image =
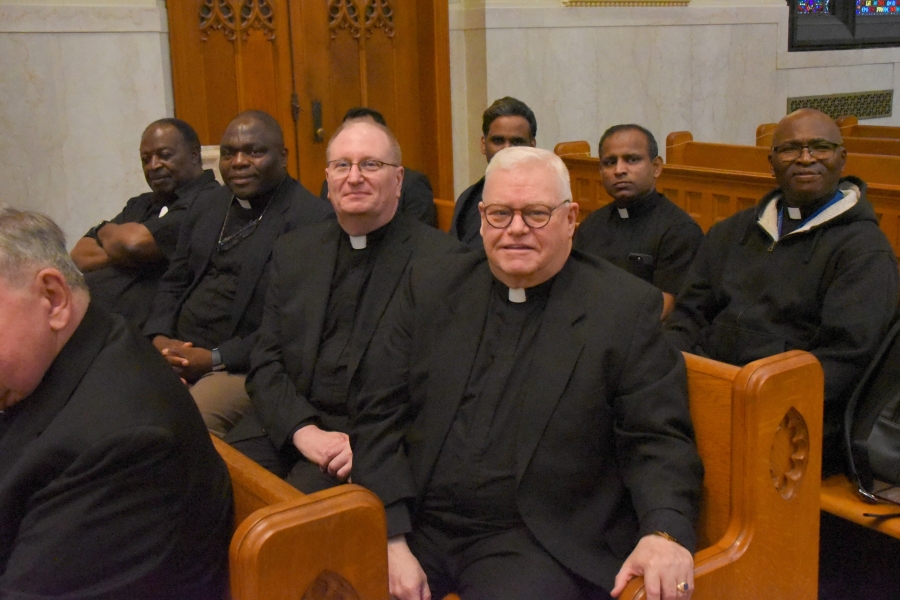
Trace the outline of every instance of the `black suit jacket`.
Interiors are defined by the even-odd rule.
[[[228,550],[233,524],[231,487],[226,466],[213,447],[194,401],[158,351],[124,324],[122,318],[92,307],[33,393],[0,415],[0,594],[1,598],[144,599],[194,598],[204,600],[221,598],[226,583]]]
[[[249,367],[249,357],[252,344],[250,337],[257,329],[262,317],[265,293],[268,282],[268,267],[273,246],[278,237],[300,226],[319,222],[334,216],[331,205],[314,196],[295,180],[288,176],[269,204],[255,232],[241,243],[249,245],[250,260],[242,266],[231,314],[232,337],[218,346],[223,363],[230,372],[245,372]],[[232,192],[225,186],[197,198],[189,210],[182,227],[175,255],[159,285],[151,315],[144,328],[144,334],[150,337],[157,335],[175,337],[176,326],[181,307],[202,279],[217,245],[222,226],[233,197]]]
[[[263,320],[251,357],[252,368],[247,380],[247,387],[256,411],[244,419],[228,439],[233,440],[262,435],[261,425],[277,449],[290,444],[292,434],[302,424],[313,420],[327,430],[347,431],[347,414],[327,414],[309,399],[336,263],[340,236],[346,235],[336,222],[328,222],[301,229],[281,238],[275,248],[271,278]],[[445,253],[463,250],[463,246],[443,232],[424,225],[398,212],[385,238],[361,302],[350,342],[349,374],[354,372],[399,284],[402,275],[413,258],[431,259]]]
[[[429,179],[424,173],[405,167],[398,207],[399,211],[432,227],[437,227],[437,218],[432,187]],[[320,191],[320,197],[328,202],[328,188],[327,180],[322,183]]]
[[[478,206],[481,201],[485,181],[484,177],[468,188],[460,195],[455,204],[453,217],[449,233],[473,249],[483,248],[483,242],[480,232],[480,226],[481,220]]]
[[[516,450],[517,502],[522,520],[546,550],[570,570],[609,590],[616,574],[640,536],[662,529],[692,549],[702,476],[687,405],[686,375],[682,355],[663,338],[660,324],[661,298],[658,290],[602,260],[575,252],[554,280],[534,346],[534,359],[520,396],[522,415]],[[482,251],[413,266],[401,294],[377,333],[357,377],[360,389],[353,410],[354,481],[375,491],[387,506],[389,535],[402,533],[412,528],[442,446],[464,394],[486,319],[493,278]]]

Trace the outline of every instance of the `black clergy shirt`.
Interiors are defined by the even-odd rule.
[[[533,356],[533,347],[553,280],[526,290],[526,301],[522,303],[509,302],[509,287],[494,279],[485,327],[464,395],[441,451],[424,500],[425,518],[437,518],[448,533],[465,536],[500,531],[521,523],[516,500],[516,448],[521,407],[521,384],[533,360],[547,359]]]
[[[320,342],[318,355],[312,379],[309,400],[323,415],[328,422],[319,424],[330,430],[347,431],[347,391],[349,386],[348,367],[351,350],[350,341],[359,309],[375,264],[383,246],[382,242],[392,225],[392,221],[366,236],[366,248],[353,249],[348,234],[341,231],[336,261]],[[311,423],[303,421],[297,429]]]

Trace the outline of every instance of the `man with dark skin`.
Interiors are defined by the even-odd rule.
[[[846,155],[838,128],[829,117],[813,109],[800,109],[781,120],[775,132],[769,160],[779,188],[766,195],[758,206],[741,212],[711,227],[698,253],[667,324],[667,335],[680,349],[738,365],[792,349],[809,350],[820,362],[825,374],[823,472],[833,472],[841,466],[840,435],[846,400],[883,338],[896,311],[898,300],[898,270],[895,256],[865,195],[866,184],[856,177],[841,177]]]
[[[579,226],[574,241],[575,248],[603,258],[654,285],[663,292],[663,320],[671,313],[676,295],[704,236],[699,226],[687,213],[656,191],[656,180],[662,172],[662,159],[658,154],[658,146],[651,132],[638,125],[630,124],[611,127],[602,136],[599,145],[600,169],[603,185],[613,202],[590,214]]]
[[[300,226],[318,222],[334,216],[331,206],[306,190],[286,173],[286,151],[280,126],[269,114],[251,110],[238,115],[227,127],[220,144],[220,171],[227,186],[198,198],[187,214],[174,259],[163,278],[144,332],[188,384],[209,428],[222,435],[240,419],[249,402],[244,389],[244,378],[249,365],[251,339],[260,322],[269,274],[269,261],[276,238]]]
[[[523,101],[510,97],[505,97],[497,100],[484,111],[482,124],[481,151],[488,164],[496,153],[509,146],[535,146],[537,126],[533,111]],[[478,207],[481,201],[485,180],[481,179],[465,190],[456,201],[451,227],[449,233],[473,249],[482,248],[482,240],[480,232],[481,219]]]
[[[199,139],[190,125],[177,119],[162,119],[150,124],[141,137],[140,153],[144,174],[151,191],[130,199],[121,213],[110,221],[102,221],[78,241],[71,252],[73,260],[86,277],[95,305],[123,315],[136,327],[141,327],[148,315],[158,282],[174,252],[182,221],[188,208],[198,194],[219,187],[212,172],[202,170]]]

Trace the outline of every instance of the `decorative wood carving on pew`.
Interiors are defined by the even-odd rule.
[[[328,570],[324,570],[310,585],[300,600],[360,600],[360,596],[352,585],[344,578],[335,572]]]
[[[262,30],[268,40],[275,40],[274,12],[268,0],[242,0],[239,16],[239,24],[236,23],[234,10],[229,0],[203,0],[199,10],[199,19],[200,37],[201,41],[207,41],[210,32],[214,30],[221,30],[229,41],[235,41],[238,31],[241,35],[241,39],[246,41],[249,35],[249,31],[254,28]]]
[[[360,18],[360,12],[354,0],[330,0],[328,5],[329,23],[329,28],[332,40],[336,37],[338,30],[347,28],[354,39],[359,39],[363,30],[368,38],[375,30],[383,29],[388,38],[394,38],[394,29],[393,10],[390,0],[367,0],[364,8],[365,22],[361,25]]]
[[[782,420],[774,434],[770,454],[770,469],[774,486],[785,500],[790,500],[795,494],[799,485],[806,473],[809,459],[809,432],[804,418],[795,408],[791,407]]]

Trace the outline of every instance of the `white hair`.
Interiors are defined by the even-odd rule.
[[[540,164],[551,168],[556,175],[559,198],[563,202],[572,200],[570,177],[568,170],[562,160],[553,152],[543,149],[527,146],[511,146],[501,150],[494,155],[488,164],[485,175],[486,182],[495,171],[510,171],[536,164]]]
[[[66,251],[64,234],[60,229],[49,217],[35,212],[18,210],[6,205],[0,204],[0,275],[15,285],[22,285],[30,275],[45,267],[51,267],[60,271],[70,287],[87,291],[87,286],[83,276]]]

